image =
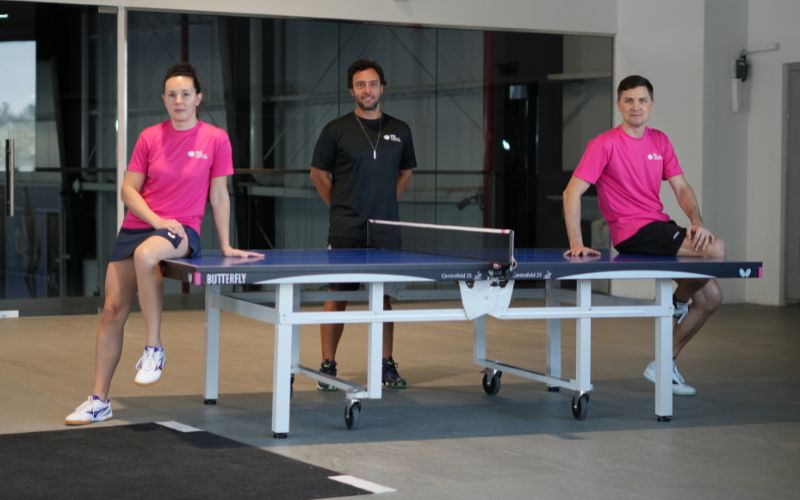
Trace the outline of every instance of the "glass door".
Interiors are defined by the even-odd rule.
[[[0,198],[3,210],[0,216],[0,310],[25,315],[96,311],[101,294],[105,249],[112,241],[115,228],[115,112],[116,23],[114,15],[100,14],[96,7],[0,1],[0,56],[4,76],[0,80]]]

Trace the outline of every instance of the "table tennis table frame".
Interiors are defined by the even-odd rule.
[[[275,279],[268,282],[275,286],[274,307],[257,302],[258,294],[223,294],[220,285],[205,285],[205,366],[204,397],[205,403],[215,403],[218,397],[220,324],[220,311],[224,310],[274,325],[273,393],[271,430],[275,438],[287,438],[290,427],[291,383],[296,373],[345,390],[345,423],[348,428],[358,428],[362,399],[380,399],[382,394],[381,371],[383,322],[469,321],[464,308],[383,310],[384,284],[422,281],[414,277],[365,273],[340,275],[332,274]],[[655,414],[659,421],[669,421],[672,416],[672,280],[678,278],[707,278],[711,276],[679,272],[628,272],[622,271],[569,277],[577,280],[575,306],[565,306],[557,299],[553,280],[546,281],[544,307],[512,307],[494,316],[502,320],[545,320],[547,334],[546,371],[539,372],[488,359],[485,315],[474,319],[474,362],[484,368],[484,390],[491,395],[499,390],[501,373],[506,373],[546,384],[552,390],[563,388],[576,392],[572,400],[572,415],[578,419],[585,418],[591,390],[591,320],[595,318],[653,318],[655,322],[655,359],[656,363]],[[364,386],[326,375],[300,364],[300,326],[326,323],[368,323],[367,382]],[[336,312],[301,311],[302,285],[338,283],[355,282],[366,283],[368,309]],[[591,284],[594,279],[646,278],[655,280],[655,300],[644,304],[593,305]],[[561,352],[561,323],[563,319],[576,319],[575,378],[562,379]]]

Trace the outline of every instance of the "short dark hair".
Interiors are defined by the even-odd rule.
[[[645,77],[638,75],[630,75],[621,80],[617,88],[617,101],[623,92],[638,87],[643,86],[647,88],[650,98],[653,99],[654,92],[652,83]]]
[[[349,66],[347,74],[347,85],[348,89],[352,89],[353,83],[353,77],[355,73],[369,69],[375,70],[379,76],[381,85],[385,86],[387,82],[386,82],[382,68],[376,61],[370,60],[360,59],[355,61]]]
[[[164,92],[166,81],[171,78],[179,76],[184,76],[191,77],[193,80],[196,93],[202,93],[201,85],[194,68],[191,64],[183,62],[174,65],[167,70],[162,82],[162,93]]]

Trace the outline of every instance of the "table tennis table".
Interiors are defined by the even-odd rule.
[[[672,280],[683,278],[760,278],[762,262],[717,259],[616,255],[603,251],[600,257],[563,257],[563,249],[514,249],[515,266],[499,273],[493,264],[474,259],[375,248],[351,250],[268,250],[264,259],[229,258],[212,254],[192,259],[170,259],[163,262],[164,276],[205,288],[205,364],[204,401],[212,405],[218,397],[220,310],[229,311],[274,325],[274,346],[271,431],[276,439],[288,437],[292,384],[295,375],[303,375],[345,390],[345,426],[357,429],[362,411],[361,400],[381,398],[382,323],[387,322],[474,321],[474,363],[484,368],[482,386],[487,395],[499,390],[503,372],[546,384],[550,390],[566,389],[574,392],[570,408],[575,419],[586,418],[591,390],[591,321],[595,318],[654,318],[656,356],[655,415],[660,422],[672,418]],[[367,382],[364,386],[324,374],[300,364],[300,325],[327,323],[368,323]],[[486,358],[486,315],[503,320],[546,320],[546,369],[541,372]],[[383,296],[389,283],[458,282],[462,305],[437,309],[421,308],[383,310]],[[366,287],[367,309],[339,312],[303,311],[303,286],[315,285],[319,288],[330,283],[363,283]],[[607,304],[593,303],[592,286],[593,280],[646,279],[655,282],[654,300],[641,303]],[[564,318],[576,320],[575,378],[563,378],[561,366],[561,322]],[[540,306],[511,306],[515,281],[544,281],[544,304]],[[264,292],[222,293],[224,285],[273,285],[275,289],[268,304]],[[558,283],[565,280],[575,280],[574,301],[559,300]]]

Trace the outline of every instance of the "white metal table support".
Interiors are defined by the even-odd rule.
[[[656,363],[655,414],[658,421],[670,421],[673,412],[672,385],[673,320],[671,313],[669,316],[663,316],[655,317],[655,351]],[[656,279],[656,294],[655,301],[658,306],[665,307],[672,309],[672,279]]]
[[[220,285],[207,285],[205,291],[205,369],[204,392],[204,404],[216,404],[218,396],[219,353],[220,331],[220,307],[219,303],[220,291]]]

